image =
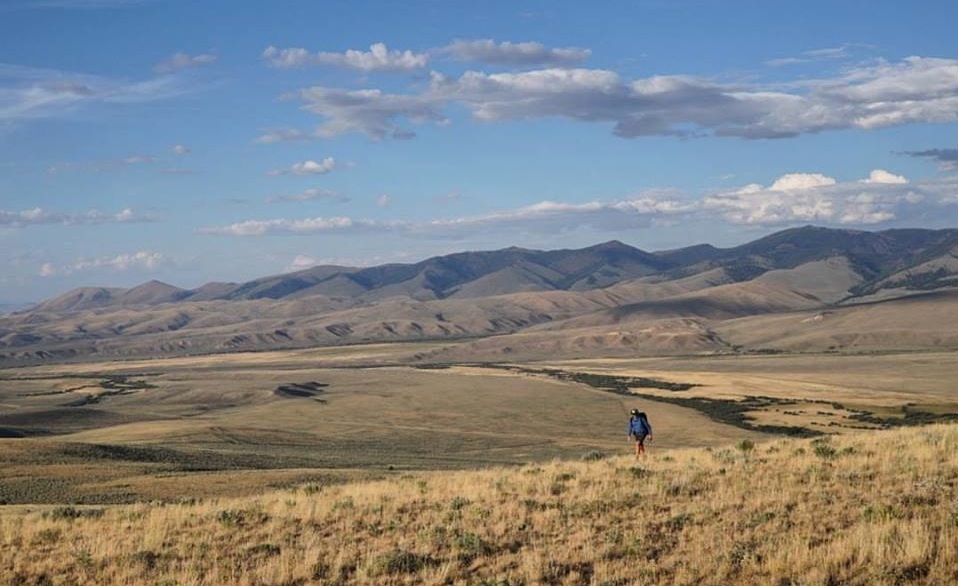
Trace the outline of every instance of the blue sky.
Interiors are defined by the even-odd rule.
[[[623,2],[341,2],[205,0],[5,0],[0,6],[0,302],[34,301],[83,285],[132,286],[154,277],[186,288],[212,281],[239,281],[319,264],[364,265],[411,261],[456,251],[521,246],[536,248],[581,247],[615,238],[650,251],[708,242],[721,246],[738,244],[786,227],[807,224],[874,230],[898,227],[956,227],[958,218],[958,45],[953,30],[958,12],[955,2],[793,2],[658,0]]]

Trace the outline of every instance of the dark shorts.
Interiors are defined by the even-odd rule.
[[[646,434],[642,434],[640,435],[633,435],[633,439],[638,443],[643,444],[647,436]]]

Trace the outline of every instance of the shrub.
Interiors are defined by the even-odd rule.
[[[72,520],[82,518],[98,518],[102,517],[104,513],[104,509],[79,509],[72,506],[56,507],[49,513],[49,517],[54,520]]]
[[[269,515],[253,508],[248,509],[226,509],[219,512],[216,516],[217,521],[228,527],[236,527],[260,524],[269,520]]]
[[[132,553],[130,556],[130,561],[135,564],[140,566],[147,572],[154,570],[162,557],[161,555],[153,551],[146,550],[142,550]]]
[[[455,539],[455,544],[459,552],[458,558],[462,561],[467,562],[477,557],[491,554],[493,550],[492,546],[485,541],[479,536],[473,533],[465,533],[458,535]]]
[[[427,555],[423,555],[400,549],[395,549],[379,557],[374,561],[372,569],[374,575],[391,574],[412,574],[417,573],[426,568],[437,564],[436,560]]]
[[[830,445],[823,443],[819,443],[821,444],[816,445],[814,449],[815,455],[823,459],[831,459],[836,457],[838,453],[836,449]]]

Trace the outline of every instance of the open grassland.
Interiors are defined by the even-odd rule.
[[[628,409],[638,408],[651,414],[658,448],[713,447],[745,440],[762,441],[781,435],[811,436],[952,420],[958,412],[958,354],[949,353],[858,356],[808,355],[581,360],[530,364],[414,367],[402,363],[423,345],[389,345],[35,367],[0,370],[0,437],[0,503],[98,504],[246,495],[307,482],[332,483],[378,478],[393,471],[449,470],[577,458],[589,452],[627,453],[630,447],[624,435]]]
[[[391,470],[458,469],[578,457],[591,451],[624,452],[630,449],[624,434],[628,409],[646,406],[643,398],[618,396],[586,385],[489,368],[463,367],[432,369],[401,366],[330,368],[314,355],[282,354],[226,357],[90,364],[8,370],[0,374],[0,426],[8,436],[25,436],[0,441],[0,502],[118,503],[152,499],[175,500],[191,496],[241,495],[310,480],[332,481],[376,476]],[[662,447],[715,445],[746,437],[758,440],[766,436],[738,429],[681,406],[662,405],[656,409],[656,421],[670,429],[692,424],[695,434],[664,434]]]
[[[7,507],[0,510],[0,584],[64,584],[304,586],[325,584],[574,585],[691,584],[952,584],[958,581],[958,426],[939,425],[905,430],[865,432],[812,440],[780,439],[757,443],[745,441],[715,449],[655,450],[641,462],[624,456],[586,461],[558,461],[515,467],[453,472],[394,472],[381,481],[331,485],[316,483],[242,499],[208,499],[178,504],[144,504],[101,507]]]
[[[588,359],[539,363],[536,368],[614,377],[646,377],[687,383],[696,386],[682,391],[645,387],[630,389],[642,396],[680,402],[691,399],[720,400],[738,402],[752,399],[756,406],[743,413],[752,424],[803,428],[818,433],[842,433],[856,429],[874,429],[918,424],[951,418],[958,414],[958,391],[954,383],[958,378],[958,352],[921,352],[854,355],[816,354],[610,359]]]

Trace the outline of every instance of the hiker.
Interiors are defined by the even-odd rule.
[[[637,458],[645,454],[644,443],[646,439],[653,441],[652,428],[646,414],[633,408],[630,413],[630,418],[628,432],[629,437],[635,441],[635,456]]]

